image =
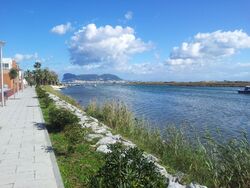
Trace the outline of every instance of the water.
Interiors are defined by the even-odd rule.
[[[134,85],[97,85],[97,87],[89,86],[77,86],[68,88],[63,90],[63,93],[72,97],[79,101],[83,106],[87,106],[90,100],[97,100],[100,104],[108,100],[120,100],[126,103],[133,112],[140,118],[144,117],[152,123],[152,126],[156,126],[162,130],[169,124],[173,124],[177,126],[184,125],[190,125],[199,132],[204,132],[205,128],[209,130],[213,133],[219,129],[224,137],[230,138],[238,135],[240,131],[245,130],[250,134],[250,95],[244,95],[236,93],[239,88],[225,87],[186,87],[164,86]]]

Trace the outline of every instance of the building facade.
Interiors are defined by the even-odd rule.
[[[4,58],[2,59],[3,75],[3,81],[4,85],[3,83],[5,89],[9,89],[10,90],[14,89],[14,85],[15,83],[15,90],[19,90],[21,79],[20,74],[21,76],[21,72],[19,67],[15,60],[14,60],[10,58]],[[10,72],[11,68],[14,68],[18,70],[18,76],[14,81],[14,82],[11,79],[9,75],[9,70]],[[1,82],[0,85],[1,87]]]

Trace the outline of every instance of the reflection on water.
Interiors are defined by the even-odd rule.
[[[86,107],[90,100],[96,99],[99,103],[109,100],[119,100],[123,101],[133,110],[137,117],[145,117],[155,125],[162,129],[169,124],[181,125],[183,124],[192,125],[197,131],[203,131],[207,128],[212,132],[220,129],[223,134],[230,137],[238,134],[236,133],[244,129],[250,134],[250,95],[241,95],[236,92],[238,88],[224,87],[182,87],[168,86],[122,85],[98,85],[97,87],[89,86],[81,86],[71,87],[64,90],[62,92],[74,98]]]

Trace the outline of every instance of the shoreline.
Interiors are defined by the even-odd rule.
[[[67,101],[56,95],[56,93],[52,93],[47,91],[49,93],[49,97],[53,100],[56,106],[60,108],[65,108],[75,114],[81,120],[82,128],[92,130],[86,135],[86,139],[90,142],[94,142],[95,152],[106,153],[111,152],[108,148],[108,144],[123,143],[124,147],[131,148],[136,147],[140,148],[140,146],[135,143],[131,140],[110,127],[94,117],[89,115],[84,111],[78,107],[73,104],[71,104]],[[161,159],[157,157],[153,154],[146,151],[144,151],[144,155],[149,162],[153,162],[156,168],[156,172],[161,174],[169,183],[168,187],[175,186],[187,187],[208,188],[205,186],[201,185],[196,182],[191,182],[187,183],[179,182],[178,180],[182,179],[182,178],[172,174],[168,172],[167,168],[164,164],[160,164]],[[59,91],[55,91],[60,93],[60,95],[64,95]]]
[[[231,81],[213,82],[205,82],[201,81],[199,82],[128,82],[128,85],[158,85],[163,86],[161,85],[168,86],[182,86],[199,87],[244,87],[248,85],[250,85],[250,82],[246,81]]]
[[[157,131],[152,131],[139,122],[137,121],[133,121],[133,116],[131,116],[129,111],[121,105],[116,103],[109,103],[103,108],[97,107],[94,103],[89,105],[85,110],[76,108],[75,102],[72,102],[72,98],[64,96],[62,93],[54,90],[50,87],[45,86],[44,90],[54,95],[55,103],[60,106],[65,107],[79,117],[84,128],[89,131],[87,132],[85,145],[89,142],[88,148],[85,152],[91,151],[93,156],[99,153],[107,153],[107,145],[110,141],[112,145],[117,142],[125,141],[126,145],[135,145],[148,153],[155,162],[159,161],[162,166],[158,166],[158,170],[164,173],[166,179],[173,179],[168,182],[170,187],[174,184],[178,184],[182,187],[198,187],[202,188],[206,187],[199,184],[192,184],[188,185],[188,183],[193,182],[194,179],[203,185],[211,186],[215,184],[216,186],[219,180],[219,185],[232,185],[245,182],[238,182],[238,178],[248,179],[244,175],[233,174],[234,183],[228,182],[227,180],[223,180],[227,174],[225,174],[223,169],[231,169],[232,165],[225,163],[226,162],[233,157],[237,160],[237,166],[233,166],[237,171],[244,174],[247,168],[241,168],[246,165],[237,149],[246,151],[244,157],[248,162],[248,151],[244,148],[248,148],[249,143],[244,136],[232,142],[223,142],[223,146],[212,137],[208,137],[207,147],[205,149],[203,144],[201,144],[198,137],[197,142],[190,142],[185,138],[184,129],[171,128],[166,130],[167,140],[163,142]],[[208,148],[216,148],[219,152],[216,154],[219,158],[214,158],[213,153],[214,152]],[[211,170],[207,162],[213,167],[217,167]],[[60,161],[63,161],[63,157],[58,156]],[[238,149],[239,144],[239,142],[242,145]],[[110,110],[116,113],[109,113]],[[181,175],[176,172],[183,172]],[[221,166],[224,162],[226,166]],[[96,168],[95,163],[92,167]],[[168,172],[175,175],[171,176]],[[213,140],[212,144],[209,140]],[[239,165],[241,169],[237,169]],[[177,182],[173,180],[177,178]],[[117,119],[118,116],[122,119]]]

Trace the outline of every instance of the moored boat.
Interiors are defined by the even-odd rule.
[[[238,90],[238,93],[241,94],[250,94],[250,86],[247,86],[243,89],[245,90]]]

